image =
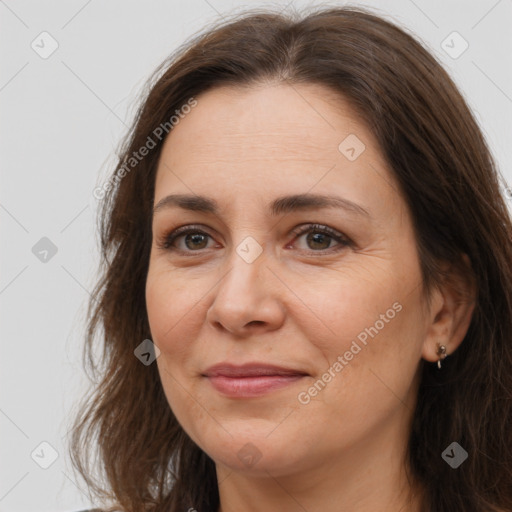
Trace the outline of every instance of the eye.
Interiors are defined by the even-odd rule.
[[[324,251],[329,251],[329,252],[342,250],[344,248],[352,245],[352,241],[340,233],[326,226],[317,224],[312,224],[314,225],[302,226],[294,230],[293,234],[296,235],[295,241],[306,235],[304,239],[306,247],[298,247],[300,249],[316,253]],[[338,244],[333,246],[333,242]]]
[[[158,240],[157,245],[160,249],[167,250],[176,250],[182,252],[197,252],[203,249],[211,248],[208,245],[209,238],[213,240],[209,234],[194,226],[184,226],[175,230],[165,234]]]
[[[339,251],[345,248],[353,245],[352,241],[340,233],[327,226],[316,224],[300,226],[291,233],[295,236],[292,242],[286,246],[290,248],[293,243],[305,236],[304,240],[307,247],[299,247],[299,249],[308,252],[317,254],[323,252],[330,252]],[[189,225],[178,228],[173,231],[164,234],[161,238],[157,240],[157,247],[163,250],[174,251],[185,253],[197,252],[214,247],[209,242],[214,240],[211,236],[197,226],[191,226]]]

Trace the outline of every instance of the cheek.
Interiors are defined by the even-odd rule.
[[[197,293],[197,288],[193,286],[181,286],[180,280],[167,271],[159,272],[150,268],[146,284],[146,304],[150,328],[153,342],[157,345],[161,352],[156,361],[164,393],[175,416],[181,424],[189,425],[192,419],[196,420],[205,412],[200,409],[188,390],[190,386],[190,377],[186,362],[191,358],[193,345],[190,341],[199,328],[194,321],[199,307]],[[195,442],[200,441],[191,435]]]
[[[378,284],[359,273],[346,271],[341,277],[339,273],[324,280],[315,280],[316,286],[305,277],[295,290],[309,307],[307,315],[295,317],[295,321],[300,324],[300,329],[321,355],[323,365],[316,365],[320,373],[315,377],[321,380],[315,388],[301,397],[305,400],[331,406],[334,415],[358,419],[380,409],[385,410],[400,403],[393,394],[406,397],[421,357],[422,337],[421,297],[419,288],[408,291],[414,282],[414,274],[407,279],[398,273],[382,271]],[[342,415],[340,408],[348,407]]]
[[[348,351],[353,340],[359,340],[362,344],[377,335],[381,337],[390,331],[390,324],[396,323],[400,314],[397,310],[402,308],[400,301],[400,286],[395,276],[390,280],[391,272],[383,272],[376,283],[374,272],[370,277],[357,270],[344,269],[343,271],[325,272],[321,274],[305,276],[293,283],[294,292],[306,307],[301,306],[302,315],[295,311],[294,318],[310,342],[314,344],[331,359]]]
[[[163,354],[172,353],[173,357],[180,358],[189,344],[187,337],[193,336],[197,328],[194,321],[198,319],[196,312],[201,307],[200,302],[201,296],[199,288],[192,283],[183,284],[183,280],[177,279],[172,272],[159,272],[150,268],[146,284],[146,306],[150,328],[153,340],[157,345]]]
[[[180,371],[182,365],[178,362],[174,353],[170,356],[162,352],[161,356],[156,360],[163,390],[168,404],[176,419],[183,429],[192,440],[206,452],[208,447],[203,445],[203,428],[211,428],[211,421],[216,415],[215,410],[211,406],[205,407],[203,404],[207,403],[200,395],[195,388],[190,386],[191,382]]]
[[[146,304],[149,316],[152,316],[155,321],[159,323],[163,321],[171,322],[173,318],[178,316],[181,310],[186,310],[190,303],[194,298],[192,294],[195,288],[194,283],[187,284],[186,280],[174,269],[166,262],[165,257],[151,257],[146,282]]]

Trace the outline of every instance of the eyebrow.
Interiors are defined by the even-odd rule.
[[[370,213],[360,205],[342,197],[332,195],[310,194],[298,194],[294,195],[283,196],[276,199],[270,204],[270,212],[272,216],[276,216],[295,211],[312,209],[331,208],[339,208],[356,215],[371,218]],[[153,213],[172,207],[178,207],[187,210],[215,214],[219,213],[218,203],[214,200],[204,196],[184,194],[174,194],[166,196],[162,199],[154,206]]]

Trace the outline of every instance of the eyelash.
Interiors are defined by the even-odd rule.
[[[340,251],[345,248],[353,246],[353,241],[327,226],[319,224],[311,224],[306,226],[300,226],[291,232],[294,236],[294,242],[298,237],[311,232],[319,232],[327,235],[340,244],[331,249],[331,247],[321,250],[310,250],[305,252],[316,255]],[[172,231],[166,233],[156,242],[159,249],[190,254],[195,253],[202,253],[204,249],[184,251],[171,246],[179,237],[189,234],[201,234],[213,238],[209,234],[202,230],[199,226],[190,225],[180,227]]]

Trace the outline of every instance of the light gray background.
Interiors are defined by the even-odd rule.
[[[0,288],[2,341],[0,413],[1,445],[0,512],[59,512],[79,510],[91,505],[78,486],[66,453],[65,435],[70,425],[70,409],[87,387],[81,363],[85,303],[93,286],[97,251],[95,217],[98,204],[91,193],[111,169],[115,148],[130,121],[138,91],[151,71],[186,39],[233,9],[273,5],[284,9],[291,3],[295,8],[326,3],[309,1],[245,2],[210,0],[131,2],[116,0],[28,1],[0,0],[1,75],[0,80],[1,122],[1,156],[0,221],[2,230]],[[395,0],[350,2],[355,5],[371,6],[410,29],[441,58],[475,111],[506,181],[512,184],[511,98],[512,0],[455,1]],[[42,59],[30,46],[43,30],[49,32],[60,46],[48,59]],[[43,440],[54,447],[59,456],[48,469],[42,469],[30,456]],[[455,30],[469,43],[469,47],[457,60],[448,55],[440,44]],[[39,261],[31,249],[42,237],[49,237],[59,251],[46,262]],[[48,448],[38,448],[39,461],[49,460]]]

